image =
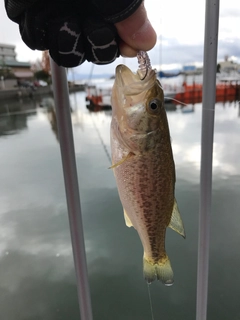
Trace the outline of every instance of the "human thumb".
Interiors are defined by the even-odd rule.
[[[122,41],[119,46],[120,48],[121,55],[130,57],[136,55],[137,51],[142,50],[147,51],[153,48],[156,42],[156,33],[148,19],[146,10],[143,3],[141,5],[131,16],[124,20],[115,24],[119,35]]]

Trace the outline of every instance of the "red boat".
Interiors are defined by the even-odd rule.
[[[86,107],[91,111],[97,112],[103,110],[107,110],[111,109],[110,96],[111,98],[111,89],[107,89],[103,90],[104,89],[99,89],[95,86],[88,86],[87,89],[86,100],[87,104]]]
[[[184,81],[183,86],[183,91],[178,93],[174,96],[174,99],[180,101],[184,103],[191,104],[202,102],[202,84],[198,84],[194,83],[192,85],[186,84]],[[230,81],[231,82],[219,83],[216,86],[216,100],[217,102],[224,101],[235,101],[239,99],[240,95],[240,86],[237,80],[234,84]]]

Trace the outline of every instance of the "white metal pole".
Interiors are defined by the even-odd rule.
[[[75,267],[77,282],[78,298],[80,309],[81,320],[92,320],[92,314],[90,294],[88,279],[86,257],[83,232],[82,216],[81,213],[79,188],[78,183],[75,154],[72,127],[70,109],[69,94],[65,68],[59,66],[50,58],[51,65],[53,88],[57,119],[59,141],[61,150],[62,162],[64,177],[67,202],[71,237]]]
[[[196,320],[207,320],[208,283],[209,257],[210,220],[212,193],[212,162],[213,144],[214,122],[216,87],[216,75],[217,57],[218,35],[219,9],[219,0],[206,0],[205,25],[204,56],[203,81],[203,96],[202,119],[201,155],[200,191],[199,225],[198,259],[197,288],[197,301]]]

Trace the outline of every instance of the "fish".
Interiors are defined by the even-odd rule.
[[[138,52],[139,67],[136,73],[132,72],[126,65],[122,64],[116,67],[115,79],[112,90],[111,102],[112,106],[112,116],[110,133],[112,161],[112,167],[115,177],[119,196],[123,207],[125,222],[128,227],[134,227],[138,233],[143,247],[143,274],[146,281],[150,283],[157,279],[167,286],[173,285],[174,277],[170,261],[165,249],[166,228],[169,227],[185,238],[185,232],[183,224],[175,197],[175,188],[176,176],[168,122],[164,104],[164,95],[162,87],[157,77],[156,70],[152,69],[149,57],[146,52]]]

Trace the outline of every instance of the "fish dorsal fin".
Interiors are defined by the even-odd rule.
[[[130,152],[129,152],[126,157],[122,158],[121,160],[114,164],[110,167],[109,168],[109,169],[113,169],[119,166],[123,163],[129,159],[134,155],[135,155],[134,153]]]
[[[124,214],[125,222],[127,227],[132,227],[133,225],[125,209],[124,210]]]
[[[185,238],[186,237],[184,228],[183,224],[178,208],[176,200],[174,198],[174,204],[171,219],[170,223],[169,223],[168,227],[172,229],[178,233]]]

